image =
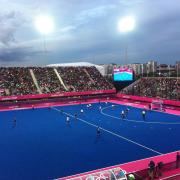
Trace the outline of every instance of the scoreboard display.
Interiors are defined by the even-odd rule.
[[[133,81],[133,70],[132,70],[128,68],[114,68],[113,73],[113,77],[114,81]]]

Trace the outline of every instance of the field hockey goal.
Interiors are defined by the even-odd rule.
[[[153,100],[151,103],[151,110],[154,110],[163,111],[163,101],[161,100]]]

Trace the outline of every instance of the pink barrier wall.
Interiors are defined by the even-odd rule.
[[[154,98],[139,96],[135,96],[123,94],[117,94],[116,96],[121,98],[135,100],[140,101],[151,102],[155,100],[160,100],[158,98]],[[162,102],[163,100],[163,103],[167,105],[178,106],[180,107],[180,101],[172,100],[161,99]]]
[[[112,90],[102,90],[92,91],[76,92],[67,92],[61,93],[45,94],[41,94],[27,95],[11,96],[4,96],[0,97],[0,101],[10,100],[14,100],[31,99],[45,98],[56,97],[61,97],[74,96],[91,95],[99,94],[103,94],[107,93],[108,94],[112,93],[116,93],[116,90],[110,89]]]
[[[157,164],[159,162],[163,162],[163,164],[167,164],[171,162],[176,162],[176,158],[177,152],[180,152],[180,151],[177,151],[173,152],[165,154],[152,157],[140,160],[130,162],[118,165],[113,166],[100,169],[79,174],[66,177],[57,179],[58,180],[77,179],[83,176],[87,177],[92,174],[103,171],[108,170],[119,167],[124,170],[125,170],[127,174],[134,172],[137,172],[148,168],[148,165],[151,160],[152,160]]]

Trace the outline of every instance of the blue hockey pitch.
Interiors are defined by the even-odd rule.
[[[86,104],[54,107],[46,108],[23,110],[19,110],[0,112],[0,179],[5,180],[51,180],[56,178],[75,174],[96,169],[154,156],[178,150],[180,149],[180,116],[172,115],[164,113],[152,111],[146,111],[146,116],[144,120],[140,109],[128,106],[129,110],[125,119],[121,119],[121,111],[126,109],[127,106],[109,103],[97,103],[88,108]],[[65,122],[68,115],[70,118],[70,123]],[[100,127],[100,135],[97,134],[97,127]],[[84,113],[79,113],[82,108]],[[76,113],[78,118],[73,118]]]

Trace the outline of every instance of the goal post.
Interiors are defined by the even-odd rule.
[[[163,111],[163,101],[161,100],[153,100],[151,103],[151,110],[154,110]]]

